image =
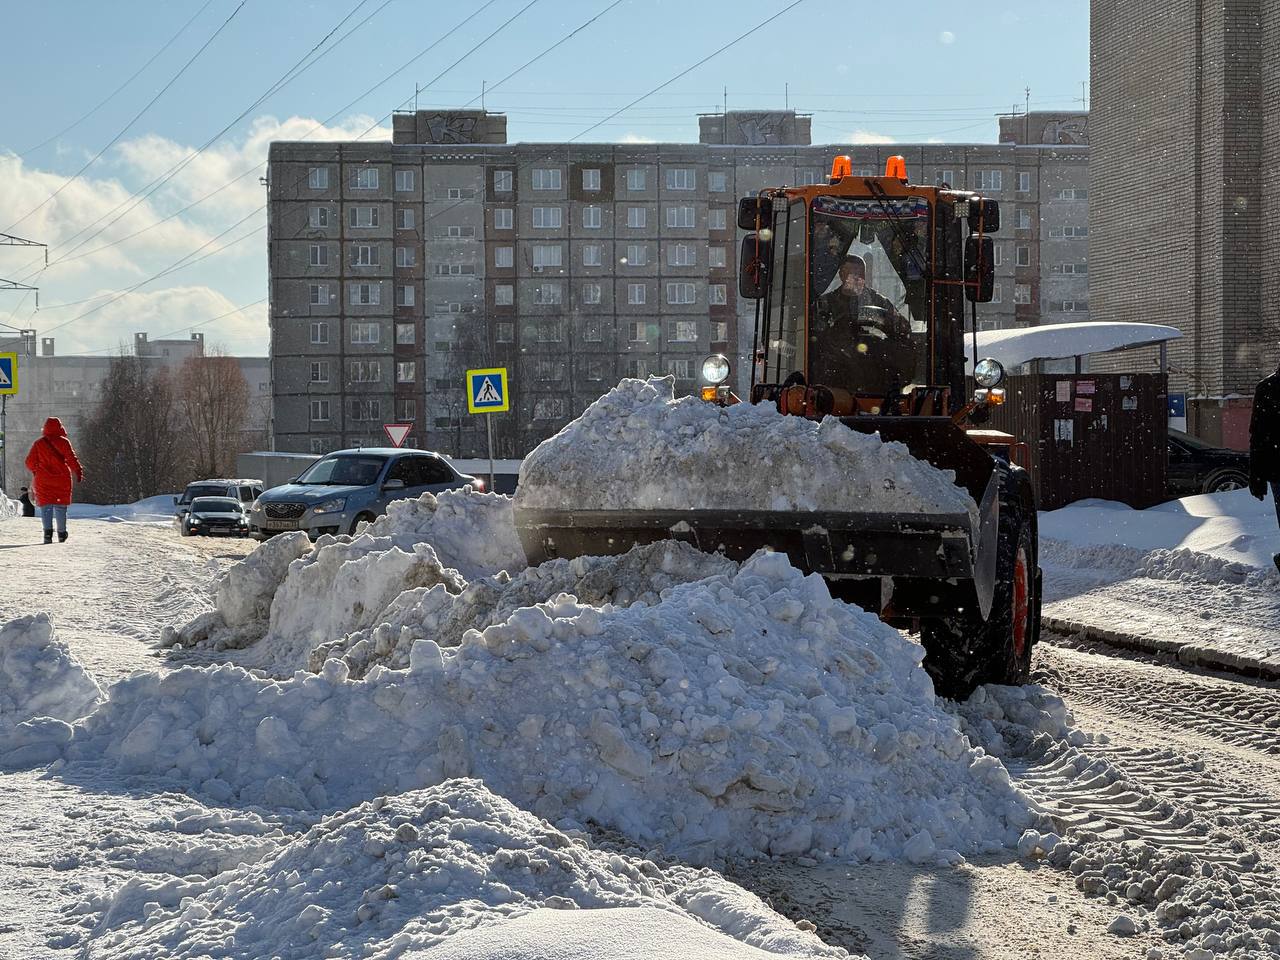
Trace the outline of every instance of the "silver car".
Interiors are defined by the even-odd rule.
[[[455,470],[445,459],[430,451],[398,448],[368,448],[337,451],[323,456],[290,482],[263,492],[249,509],[250,533],[261,540],[281,531],[305,530],[312,538],[325,534],[354,534],[358,525],[384,514],[388,503],[396,499],[415,498],[427,491],[434,494],[468,485],[483,490],[483,481]]]

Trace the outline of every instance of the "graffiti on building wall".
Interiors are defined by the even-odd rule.
[[[425,117],[426,133],[426,142],[436,144],[459,144],[472,143],[477,123],[476,115],[440,113]]]
[[[761,113],[757,114],[739,114],[734,117],[737,124],[740,139],[734,142],[751,145],[779,144],[789,142],[784,124],[791,118],[771,113]]]
[[[1084,145],[1088,143],[1086,118],[1077,116],[1052,120],[1045,124],[1040,142],[1046,144],[1069,145]]]

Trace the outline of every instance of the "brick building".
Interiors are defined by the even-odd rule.
[[[823,182],[834,154],[851,154],[856,172],[881,173],[888,155],[903,154],[913,180],[977,187],[1006,201],[1005,225],[997,242],[997,301],[984,311],[984,327],[1086,317],[1087,145],[1085,115],[1036,114],[1002,124],[1000,144],[811,145],[809,118],[792,112],[734,112],[700,117],[699,144],[506,144],[506,117],[482,112],[421,111],[395,115],[391,143],[273,142],[269,157],[270,319],[275,448],[309,453],[383,441],[383,422],[414,422],[408,442],[466,457],[485,450],[484,422],[467,414],[462,382],[465,368],[505,366],[511,370],[512,413],[493,418],[496,455],[516,458],[559,429],[623,376],[674,375],[680,390],[692,390],[703,356],[724,351],[745,377],[755,304],[736,300],[736,199],[763,186]]]
[[[1271,250],[1280,220],[1280,0],[1093,0],[1091,7],[1091,243],[1090,300],[1093,319],[1146,321],[1178,326],[1185,337],[1169,344],[1170,389],[1208,398],[1190,412],[1191,429],[1220,439],[1217,423],[1226,395],[1251,394],[1256,381],[1280,361],[1280,274]],[[1112,361],[1097,357],[1092,368],[1104,371]]]

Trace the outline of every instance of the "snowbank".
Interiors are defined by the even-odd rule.
[[[779,414],[772,406],[743,403],[723,408],[688,397],[676,400],[671,378],[643,380],[626,379],[589,407],[582,416],[536,448],[522,463],[516,497],[521,507],[600,509],[701,509],[823,510],[968,513],[977,516],[972,497],[954,482],[954,472],[937,470],[912,456],[904,445],[850,430],[831,417],[820,422]]]
[[[848,957],[773,912],[754,896],[714,874],[593,849],[496,796],[475,780],[453,780],[434,788],[375,800],[329,817],[264,861],[238,867],[208,880],[133,878],[116,893],[99,933],[90,944],[92,956],[106,958],[274,957],[289,960],[327,956],[397,956],[431,949],[431,956],[585,958],[665,955],[663,944],[678,943],[680,954],[727,960]],[[537,949],[525,954],[511,948],[522,941]],[[597,946],[622,953],[596,952]]]
[[[1013,844],[1032,816],[998,760],[972,749],[954,720],[934,699],[918,647],[871,616],[831,598],[821,578],[803,576],[780,555],[761,553],[734,572],[672,587],[654,604],[596,608],[565,595],[517,611],[446,650],[427,637],[412,643],[407,672],[375,667],[364,681],[350,681],[345,663],[330,659],[320,673],[272,683],[233,667],[134,676],[113,687],[111,699],[80,724],[62,754],[71,761],[106,759],[127,773],[165,774],[214,799],[279,807],[326,809],[470,775],[517,804],[559,824],[595,822],[697,862],[738,855],[832,855],[847,858],[891,857],[931,863]]]
[[[22,506],[20,502],[7,497],[2,487],[0,487],[0,522],[21,518]]]
[[[64,644],[58,640],[47,614],[39,614],[9,621],[0,626],[0,756],[13,763],[46,762],[57,752],[51,748],[58,742],[70,739],[71,730],[66,724],[87,714],[103,697],[101,689]]]
[[[113,505],[103,505],[83,503],[72,503],[68,510],[68,517],[75,519],[91,519],[115,522],[158,524],[172,524],[175,516],[174,493],[149,497],[131,504]]]

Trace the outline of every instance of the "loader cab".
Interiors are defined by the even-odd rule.
[[[992,252],[988,233],[999,225],[996,202],[969,193],[908,184],[902,158],[891,158],[884,177],[852,177],[847,158],[837,158],[829,184],[769,191],[742,199],[738,225],[752,232],[742,241],[740,295],[757,302],[751,400],[773,400],[787,412],[847,415],[952,414],[965,402],[964,337],[966,304],[991,299]],[[815,410],[794,409],[801,398]],[[967,243],[963,233],[966,220],[971,230]]]

